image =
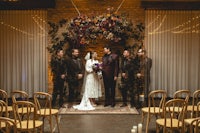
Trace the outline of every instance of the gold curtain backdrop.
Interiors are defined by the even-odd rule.
[[[182,10],[178,11],[172,10],[146,10],[145,13],[145,48],[147,49],[147,53],[150,58],[152,58],[151,81],[150,90],[163,89],[167,90],[168,96],[172,96],[175,91],[181,89],[189,89],[192,94],[195,90],[200,89],[200,11],[186,11]]]
[[[145,39],[144,43],[148,56],[152,59],[153,63],[151,71],[151,81],[150,90],[160,89],[164,89],[168,91],[168,96],[172,96],[175,91],[181,89],[190,89],[192,93],[195,89],[200,89],[200,22],[200,11],[191,11],[159,10],[145,10]],[[41,10],[27,10],[17,11],[5,10],[0,12],[0,88],[4,89],[9,93],[15,89],[25,90],[30,95],[37,91],[48,91],[48,87],[52,88],[52,84],[48,83],[48,79],[51,80],[51,76],[50,69],[48,69],[48,52],[46,48],[48,43],[47,11]]]
[[[47,57],[47,52],[46,48],[47,44],[47,33],[48,35],[46,19],[47,21],[47,11],[39,10],[24,10],[18,11],[12,10],[2,10],[0,13],[0,88],[6,90],[9,95],[11,91],[17,89],[26,91],[32,97],[33,92],[40,91],[47,91],[48,80],[47,77],[48,74],[47,69]]]

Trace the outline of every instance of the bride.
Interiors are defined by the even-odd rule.
[[[83,87],[82,86],[83,92],[83,96],[80,104],[78,105],[73,106],[73,108],[80,110],[92,110],[96,109],[93,107],[96,106],[95,99],[101,97],[102,95],[101,89],[102,85],[101,79],[100,79],[98,74],[95,70],[94,68],[95,64],[99,64],[98,60],[96,60],[97,56],[97,53],[95,52],[88,52],[86,56],[85,57],[86,62],[85,69],[85,73]]]

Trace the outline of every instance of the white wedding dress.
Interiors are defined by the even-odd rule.
[[[78,105],[73,106],[73,108],[80,110],[92,110],[96,109],[91,105],[89,98],[98,98],[102,96],[102,93],[101,89],[102,85],[101,78],[100,80],[98,76],[94,71],[93,73],[93,68],[92,68],[95,63],[99,63],[97,62],[99,61],[90,59],[86,61],[85,70],[86,70],[84,80],[83,87],[82,87],[84,91],[83,92],[83,96],[80,104]]]

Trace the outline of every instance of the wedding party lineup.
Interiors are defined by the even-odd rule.
[[[200,0],[0,0],[0,133],[23,133],[27,132],[54,133],[169,133],[200,133],[200,35]]]

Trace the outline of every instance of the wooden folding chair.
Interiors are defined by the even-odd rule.
[[[55,116],[58,130],[59,133],[60,131],[58,120],[58,111],[59,113],[58,109],[52,109],[52,104],[51,106],[52,100],[52,96],[50,94],[43,92],[37,92],[35,93],[34,94],[34,101],[36,105],[37,111],[37,115],[38,115],[43,118],[43,123],[44,121],[44,119],[47,118],[49,122],[50,126],[51,133],[53,133],[52,116]]]
[[[167,133],[167,130],[170,130],[171,132],[171,133],[175,130],[177,130],[181,133],[185,132],[184,131],[184,120],[186,108],[187,105],[185,100],[181,99],[172,99],[168,101],[167,101],[164,107],[164,113],[163,111],[164,116],[165,117],[156,119],[156,133],[159,133],[161,127],[162,129],[163,127],[163,133]],[[177,109],[179,110],[176,110]]]
[[[142,113],[142,122],[144,121],[144,117],[147,113],[146,131],[146,133],[148,133],[148,128],[151,116],[153,115],[157,117],[156,118],[159,116],[161,116],[163,112],[163,108],[165,103],[166,97],[166,91],[164,90],[156,90],[151,92],[150,92],[148,96],[148,107],[144,107],[141,109]]]
[[[14,116],[14,119],[16,124],[16,128],[17,132],[29,132],[31,131],[36,132],[36,129],[40,129],[40,133],[41,133],[44,131],[42,130],[43,122],[37,119],[36,113],[37,113],[36,107],[34,103],[27,101],[15,101],[17,102],[13,103]],[[23,108],[24,109],[20,111],[19,108]],[[32,110],[32,109],[34,109],[33,113]],[[25,114],[27,115],[24,115]]]

